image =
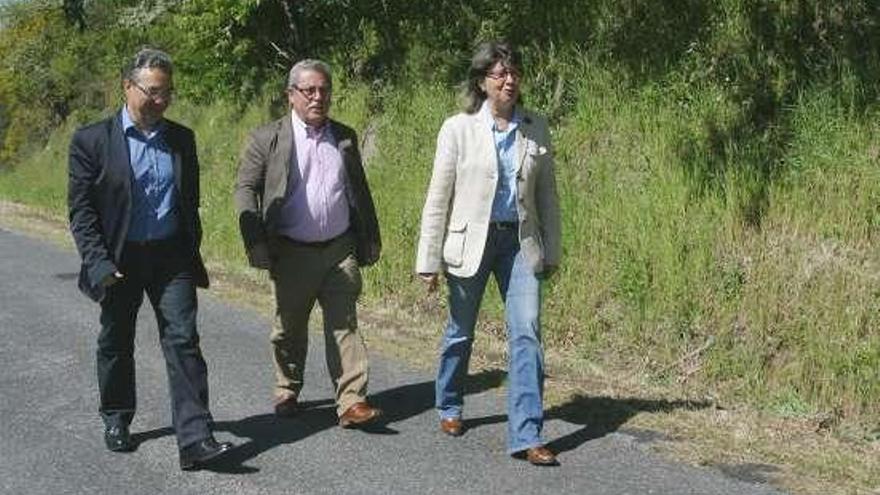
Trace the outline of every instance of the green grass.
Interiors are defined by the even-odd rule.
[[[849,422],[876,423],[880,411],[880,274],[876,243],[880,218],[880,183],[877,114],[852,114],[827,92],[805,92],[778,121],[786,128],[782,144],[754,138],[716,142],[712,121],[726,126],[737,119],[737,106],[717,88],[669,84],[632,85],[619,81],[616,72],[585,63],[571,67],[570,107],[553,128],[564,223],[564,260],[559,274],[546,286],[544,325],[548,346],[572,350],[579,363],[695,393],[709,393],[725,402],[747,402],[782,415],[836,414]],[[382,226],[384,255],[377,265],[365,271],[367,303],[423,312],[424,289],[412,275],[422,205],[431,170],[436,133],[443,120],[457,109],[452,89],[435,84],[388,87],[372,92],[366,85],[342,85],[335,91],[334,116],[371,135],[366,167]],[[234,272],[257,276],[246,267],[231,199],[238,155],[248,131],[271,118],[269,97],[241,109],[218,102],[206,108],[177,101],[170,116],[196,129],[202,166],[202,215],[205,226],[204,254],[208,261]],[[61,214],[65,212],[66,148],[73,123],[56,131],[42,150],[0,175],[0,196]],[[502,314],[499,298],[491,285],[484,303],[484,330],[499,330]],[[440,326],[444,315],[440,304],[423,314]],[[754,204],[759,204],[760,222],[753,222]],[[757,173],[771,159],[772,173]],[[433,352],[434,338],[425,344]]]
[[[76,126],[72,119],[68,124],[54,131],[43,148],[29,156],[25,162],[14,166],[0,167],[0,195],[5,199],[30,205],[52,215],[66,215],[67,167],[68,147],[71,135]]]

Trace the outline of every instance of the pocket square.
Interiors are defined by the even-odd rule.
[[[539,156],[543,155],[547,153],[547,147],[539,145],[533,141],[529,141],[527,145],[527,150],[526,150],[529,155],[535,156]]]

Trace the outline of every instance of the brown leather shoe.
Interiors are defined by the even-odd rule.
[[[448,435],[456,437],[461,435],[464,433],[462,420],[459,418],[444,418],[440,420],[440,430],[444,433]]]
[[[559,465],[556,455],[544,446],[530,448],[516,453],[515,452],[514,457],[527,460],[530,464],[538,466],[555,466]]]
[[[368,425],[374,422],[382,416],[382,411],[369,405],[365,402],[358,402],[346,410],[344,414],[339,417],[339,425],[343,428],[357,428]]]
[[[298,406],[297,395],[292,393],[277,395],[273,401],[273,404],[275,415],[279,417],[290,417],[295,416],[298,411]]]

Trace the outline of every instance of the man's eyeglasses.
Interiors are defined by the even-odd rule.
[[[293,90],[294,89],[303,95],[306,99],[314,99],[319,96],[319,91],[321,95],[327,96],[331,92],[331,88],[328,86],[311,86],[305,87],[293,86]]]
[[[150,99],[155,101],[160,99],[166,101],[170,100],[173,96],[174,92],[173,88],[162,89],[158,90],[154,88],[149,89],[149,90],[143,87],[134,80],[129,81],[142,92],[146,96]]]
[[[521,80],[522,74],[518,70],[506,68],[503,70],[491,72],[487,72],[486,77],[495,80],[506,80],[509,75],[513,80]]]

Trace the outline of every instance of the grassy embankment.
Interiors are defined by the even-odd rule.
[[[880,417],[880,296],[875,238],[880,224],[880,149],[876,114],[852,115],[830,92],[805,92],[780,120],[789,130],[772,174],[756,175],[751,162],[767,159],[759,148],[725,149],[726,167],[704,180],[712,136],[705,116],[734,113],[733,104],[715,87],[694,88],[675,83],[629,87],[609,71],[584,66],[571,71],[573,107],[555,127],[554,140],[564,220],[565,256],[562,270],[545,290],[545,337],[550,348],[564,350],[576,367],[589,366],[589,375],[629,374],[634,380],[693,397],[710,397],[724,405],[747,403],[782,417],[821,417],[823,427],[848,426],[841,430],[862,439]],[[440,326],[443,305],[425,304],[423,289],[411,275],[421,205],[430,171],[435,135],[443,119],[456,108],[452,90],[433,85],[396,88],[375,96],[363,85],[341,87],[335,96],[334,115],[363,132],[369,125],[375,150],[370,153],[368,174],[379,209],[385,247],[382,262],[366,272],[368,306],[392,305]],[[197,129],[203,173],[202,215],[205,225],[204,255],[227,272],[254,278],[245,267],[231,198],[237,155],[247,131],[270,118],[266,101],[256,102],[240,113],[225,104],[197,107],[178,101],[169,115]],[[45,148],[0,177],[0,197],[65,215],[66,149],[73,123],[54,132]],[[501,313],[497,295],[490,288],[482,331],[499,334]],[[869,469],[859,471],[860,483],[877,485],[880,475]],[[435,333],[425,340],[425,353],[434,351]]]
[[[692,172],[702,150],[688,144],[704,142],[703,114],[726,112],[725,103],[709,89],[687,95],[668,88],[624,89],[608,71],[583,70],[573,110],[555,129],[557,171],[564,213],[565,261],[562,271],[546,290],[546,336],[551,346],[567,346],[602,367],[625,368],[656,380],[685,383],[720,397],[738,397],[789,413],[831,412],[845,418],[876,417],[880,400],[880,352],[877,255],[872,243],[880,220],[880,187],[878,129],[871,117],[842,114],[830,94],[806,94],[785,118],[791,134],[780,171],[767,183],[766,206],[759,227],[744,221],[742,192],[750,190],[748,168],[733,161],[718,186],[708,190],[696,188]],[[422,289],[410,277],[420,210],[428,178],[436,130],[456,104],[451,90],[440,87],[406,88],[384,94],[381,114],[369,116],[368,91],[361,86],[344,88],[336,95],[335,116],[363,130],[371,117],[376,148],[369,161],[369,176],[380,211],[386,252],[378,266],[368,271],[368,298],[412,305],[421,298]],[[237,155],[247,131],[270,118],[265,102],[256,103],[240,113],[222,104],[204,108],[178,102],[170,114],[197,129],[203,173],[202,215],[206,226],[205,256],[234,270],[243,260],[231,198]],[[64,214],[66,150],[72,123],[54,133],[44,149],[0,178],[0,192],[6,198]],[[486,313],[498,317],[497,297],[491,292]],[[747,161],[748,151],[731,156]]]

